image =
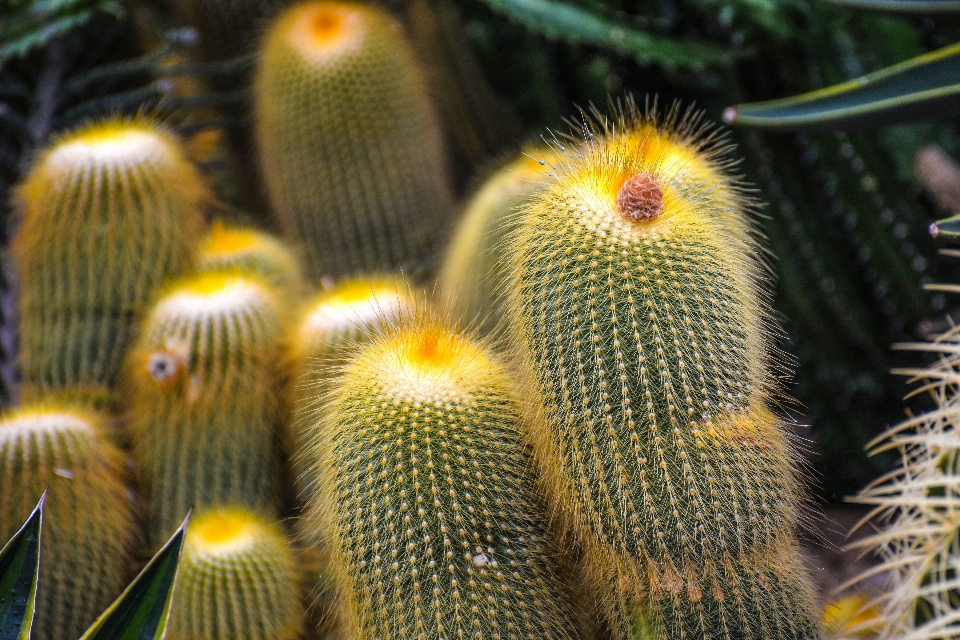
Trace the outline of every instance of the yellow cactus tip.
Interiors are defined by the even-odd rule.
[[[619,213],[626,218],[635,222],[650,221],[660,216],[663,211],[664,201],[663,189],[654,175],[648,172],[640,172],[627,179],[620,188],[616,197],[616,206]]]
[[[236,229],[228,227],[219,220],[212,224],[207,238],[202,247],[201,253],[233,254],[240,253],[255,246],[259,240],[257,232],[245,229]]]
[[[263,523],[248,513],[239,511],[220,511],[210,512],[197,517],[189,528],[187,540],[192,549],[209,556],[226,557],[251,548],[263,533]]]
[[[160,303],[161,311],[166,314],[193,317],[202,317],[225,314],[251,306],[259,306],[269,289],[256,280],[241,275],[212,273],[199,276],[173,292]]]
[[[317,56],[321,59],[336,51],[356,42],[356,32],[360,24],[360,14],[356,7],[346,3],[332,2],[318,2],[304,5],[296,15],[290,26],[289,37],[304,55]]]
[[[11,439],[16,439],[28,434],[49,433],[63,433],[67,432],[80,433],[93,433],[93,429],[89,423],[78,416],[53,410],[38,409],[23,412],[3,422],[0,436],[4,435]]]
[[[163,137],[133,122],[107,122],[100,126],[93,126],[82,130],[75,135],[66,138],[52,149],[47,158],[47,165],[63,169],[77,168],[92,165],[134,165],[158,159],[169,152],[169,144]]]

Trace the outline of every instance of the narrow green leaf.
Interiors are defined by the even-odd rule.
[[[782,129],[847,129],[857,127],[876,126],[913,121],[945,119],[960,113],[960,42],[853,80],[815,91],[783,99],[738,105],[727,109],[723,119],[729,124]]]
[[[528,28],[549,37],[558,38],[570,43],[583,43],[601,46],[633,57],[640,63],[658,63],[666,66],[699,67],[731,61],[731,55],[721,48],[697,42],[682,41],[649,33],[618,24],[577,6],[553,0],[484,0],[491,8],[521,23]]]
[[[45,493],[22,527],[0,551],[0,640],[29,640],[34,616],[38,573],[39,569],[42,520],[42,510],[46,495]]]
[[[190,517],[189,513],[182,525],[112,605],[98,619],[80,640],[161,640],[166,630],[180,556],[183,545],[186,527]]]
[[[956,0],[830,0],[834,3],[859,9],[881,11],[927,14],[935,14],[960,12],[960,1]]]

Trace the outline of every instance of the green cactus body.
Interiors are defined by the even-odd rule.
[[[455,312],[469,322],[479,322],[481,331],[488,334],[494,331],[502,318],[501,296],[506,270],[501,240],[512,232],[515,209],[525,198],[537,191],[543,182],[548,169],[540,161],[547,156],[535,149],[528,149],[524,154],[497,170],[482,184],[467,204],[453,238],[446,251],[438,281],[440,293]],[[551,158],[556,154],[548,153]]]
[[[288,238],[303,245],[308,274],[312,277],[390,270],[403,266],[411,273],[432,250],[437,233],[445,224],[452,200],[445,174],[439,127],[409,47],[398,25],[382,10],[372,6],[335,2],[317,2],[297,5],[279,16],[267,35],[255,84],[256,131],[265,181],[272,206]]]
[[[41,156],[17,192],[16,201],[24,217],[11,246],[20,282],[21,354],[25,397],[29,399],[51,390],[87,390],[97,396],[113,385],[138,319],[163,281],[188,268],[195,242],[202,230],[201,205],[209,194],[194,166],[188,161],[177,139],[147,120],[112,120],[90,125],[64,137]]]
[[[576,633],[569,593],[556,565],[558,552],[550,542],[536,496],[531,466],[519,429],[519,410],[505,376],[488,351],[434,320],[422,319],[391,329],[361,351],[346,369],[325,415],[314,423],[310,459],[322,481],[318,497],[311,505],[312,521],[333,540],[333,570],[338,582],[351,637],[388,639],[493,638],[574,638]]]
[[[279,239],[253,229],[235,228],[216,221],[199,248],[196,260],[196,270],[202,273],[213,272],[239,272],[264,279],[284,294],[294,297],[301,295],[306,288],[298,259]]]
[[[292,327],[287,346],[290,376],[288,428],[287,432],[293,441],[290,450],[294,452],[294,465],[298,494],[304,497],[316,480],[307,465],[303,465],[300,451],[304,442],[300,427],[309,424],[318,406],[318,398],[323,398],[330,390],[331,384],[345,363],[344,356],[348,349],[375,335],[386,326],[412,315],[418,304],[408,284],[397,278],[382,276],[351,279],[317,296],[303,310],[300,321]]]
[[[191,508],[244,505],[275,518],[279,509],[281,461],[277,367],[280,341],[281,319],[275,292],[263,282],[236,274],[201,274],[173,284],[147,316],[139,338],[128,359],[126,380],[129,402],[127,422],[137,466],[148,503],[149,534],[152,546],[162,544]]]
[[[23,408],[0,419],[0,538],[6,540],[16,532],[46,490],[37,609],[31,638],[35,640],[59,640],[78,637],[120,593],[130,576],[131,555],[136,539],[136,527],[132,500],[123,482],[123,455],[107,438],[104,426],[95,414],[52,405],[35,405]]]
[[[659,127],[629,115],[569,158],[556,179],[521,209],[510,245],[510,324],[523,371],[534,444],[555,508],[585,547],[617,635],[631,637],[631,611],[651,605],[650,617],[666,638],[812,638],[818,635],[813,604],[792,536],[800,501],[792,448],[786,431],[765,405],[774,389],[769,380],[769,327],[756,248],[751,240],[738,183],[723,173],[715,152],[699,143],[689,119]]]
[[[194,516],[188,528],[177,578],[167,635],[168,640],[296,640],[302,637],[303,611],[300,577],[294,554],[282,530],[257,514],[241,508],[230,508],[200,512]]]

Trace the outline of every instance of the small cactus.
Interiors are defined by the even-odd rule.
[[[131,555],[136,539],[136,527],[132,501],[123,482],[124,456],[107,438],[101,419],[95,414],[65,406],[38,404],[24,407],[0,419],[0,539],[6,540],[15,533],[46,489],[42,543],[42,574],[38,583],[37,606],[32,636],[33,640],[61,640],[78,637],[120,593],[130,575]]]
[[[294,469],[299,495],[304,496],[315,480],[299,454],[303,441],[300,427],[310,423],[312,412],[319,408],[318,401],[330,391],[331,385],[345,363],[344,357],[349,348],[376,335],[384,327],[410,316],[417,307],[417,301],[408,284],[397,278],[382,276],[350,279],[317,296],[303,309],[299,322],[294,324],[287,342],[288,369],[290,374],[288,434],[294,440],[289,449],[294,452]]]
[[[766,406],[775,389],[768,359],[771,331],[758,255],[744,214],[750,207],[737,180],[724,171],[716,146],[708,145],[691,120],[671,114],[663,124],[639,117],[631,105],[622,118],[568,157],[552,181],[522,207],[509,246],[509,324],[521,367],[535,448],[555,508],[584,546],[616,636],[634,637],[634,612],[649,606],[647,615],[664,638],[818,637],[812,594],[792,537],[801,501],[789,433]]]
[[[501,241],[514,230],[515,210],[524,199],[539,189],[551,168],[545,166],[547,157],[552,159],[556,156],[549,149],[546,156],[539,150],[530,147],[521,155],[497,170],[481,185],[468,202],[443,260],[438,282],[439,290],[448,305],[467,321],[480,323],[480,330],[487,334],[494,332],[502,320],[501,300],[506,277],[506,268]]]
[[[294,554],[283,531],[259,515],[242,508],[226,508],[200,512],[193,517],[188,527],[174,594],[167,636],[168,640],[234,640],[296,640],[302,636],[303,610],[300,575]]]
[[[279,510],[281,462],[277,365],[281,335],[281,315],[274,290],[261,281],[238,274],[216,273],[193,276],[172,284],[150,312],[127,362],[128,426],[142,486],[147,496],[150,545],[158,546],[169,536],[193,505],[200,508],[242,504],[274,518]]]
[[[411,52],[398,24],[387,13],[375,6],[332,1],[298,4],[280,15],[267,34],[255,83],[255,123],[266,187],[275,213],[289,240],[302,243],[309,276],[336,276],[404,267],[409,271],[431,251],[438,232],[446,223],[452,200],[443,164],[439,126]]]
[[[163,281],[187,269],[203,223],[200,207],[210,195],[195,167],[189,162],[177,138],[146,119],[126,120],[115,119],[89,125],[63,137],[40,157],[16,193],[15,201],[24,215],[11,247],[20,282],[21,355],[25,398],[37,397],[46,391],[70,389],[101,396],[113,385],[140,316]]]
[[[212,224],[209,233],[199,246],[195,268],[200,272],[238,272],[262,278],[283,293],[295,297],[303,293],[305,286],[298,258],[278,239],[268,234],[251,229],[228,226],[219,221]]]
[[[310,506],[311,521],[333,541],[333,573],[339,586],[350,636],[383,640],[456,638],[460,637],[575,638],[571,596],[556,564],[558,552],[549,539],[519,427],[519,408],[505,375],[488,350],[426,315],[385,330],[379,338],[361,350],[344,371],[327,411],[314,423],[309,457],[321,481],[319,494]]]

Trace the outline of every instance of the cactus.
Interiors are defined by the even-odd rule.
[[[284,245],[281,241],[267,234],[251,229],[231,227],[216,221],[211,227],[210,232],[200,246],[196,260],[198,272],[213,272],[236,271],[263,278],[276,288],[286,294],[295,297],[302,293],[305,287],[298,259]]]
[[[60,640],[79,637],[122,590],[128,578],[136,531],[132,502],[123,481],[123,455],[107,438],[101,418],[94,414],[64,406],[38,404],[24,407],[0,419],[0,539],[5,540],[18,530],[43,493],[47,490],[42,541],[42,575],[39,582],[33,640]]]
[[[452,201],[442,159],[440,130],[411,53],[398,25],[381,10],[371,6],[337,2],[313,2],[294,6],[279,16],[266,37],[255,82],[255,123],[265,181],[274,212],[289,239],[303,243],[308,274],[313,277],[375,271],[403,266],[410,272],[432,249],[437,231],[444,225]]]
[[[301,637],[303,612],[299,573],[294,554],[282,530],[259,515],[242,508],[227,508],[202,512],[194,516],[188,528],[175,590],[167,638],[171,640],[226,639],[243,638],[249,640],[295,640]]]
[[[11,247],[21,286],[20,308],[22,363],[25,398],[35,397],[48,390],[73,389],[99,396],[113,385],[139,317],[162,282],[186,269],[202,226],[201,205],[208,196],[207,189],[175,137],[147,119],[123,120],[116,119],[89,125],[63,137],[41,156],[16,193],[16,202],[23,212],[23,220]]]
[[[873,516],[885,526],[874,535],[858,543],[878,555],[882,562],[858,578],[869,581],[879,574],[885,577],[879,596],[872,604],[877,610],[875,626],[883,640],[905,638],[929,640],[957,637],[960,632],[957,610],[958,589],[956,568],[960,552],[958,537],[960,530],[960,395],[957,390],[960,379],[960,328],[952,327],[933,342],[910,345],[919,351],[935,354],[939,357],[930,367],[900,371],[924,382],[919,390],[928,392],[935,403],[932,410],[916,415],[897,425],[872,443],[874,453],[895,449],[901,454],[901,467],[880,478],[861,492],[858,501],[876,506]],[[938,290],[957,291],[956,286],[940,286]]]
[[[616,636],[632,637],[632,622],[643,608],[665,638],[818,637],[810,588],[792,536],[801,500],[790,435],[766,406],[776,391],[769,355],[772,328],[767,313],[762,274],[746,215],[752,206],[737,179],[728,173],[719,157],[724,148],[698,124],[697,116],[673,110],[663,121],[641,117],[630,103],[618,121],[602,125],[603,135],[569,156],[553,181],[523,207],[507,249],[510,263],[509,316],[539,463],[557,511],[583,545]]]
[[[480,330],[487,334],[494,332],[500,323],[503,315],[501,308],[501,290],[505,277],[504,257],[499,249],[502,245],[498,240],[510,234],[513,229],[514,210],[526,197],[538,190],[548,170],[543,164],[544,152],[530,147],[518,157],[500,168],[485,181],[468,202],[445,254],[438,281],[439,291],[454,311],[470,322],[480,322]]]
[[[287,369],[290,373],[288,429],[287,434],[294,441],[288,448],[295,452],[294,465],[298,494],[304,497],[315,481],[307,466],[303,465],[299,452],[303,442],[300,427],[310,422],[312,412],[318,409],[317,399],[325,396],[330,390],[330,383],[345,363],[346,349],[376,335],[377,330],[411,315],[418,304],[407,283],[395,278],[382,276],[378,277],[362,277],[345,281],[329,291],[320,293],[303,310],[300,321],[293,326],[287,341]]]
[[[267,284],[241,274],[218,273],[193,276],[172,284],[147,316],[140,337],[128,357],[126,377],[129,402],[127,422],[141,483],[147,497],[150,544],[162,544],[191,508],[244,505],[275,518],[279,507],[281,462],[277,365],[280,345],[281,316],[276,295]]]
[[[350,636],[382,639],[480,637],[575,638],[572,607],[537,500],[529,461],[519,428],[519,409],[506,376],[489,351],[425,312],[415,320],[388,329],[358,353],[345,370],[325,412],[312,426],[309,459],[321,481],[320,490],[310,506],[311,523],[332,537],[333,572],[339,586]]]

